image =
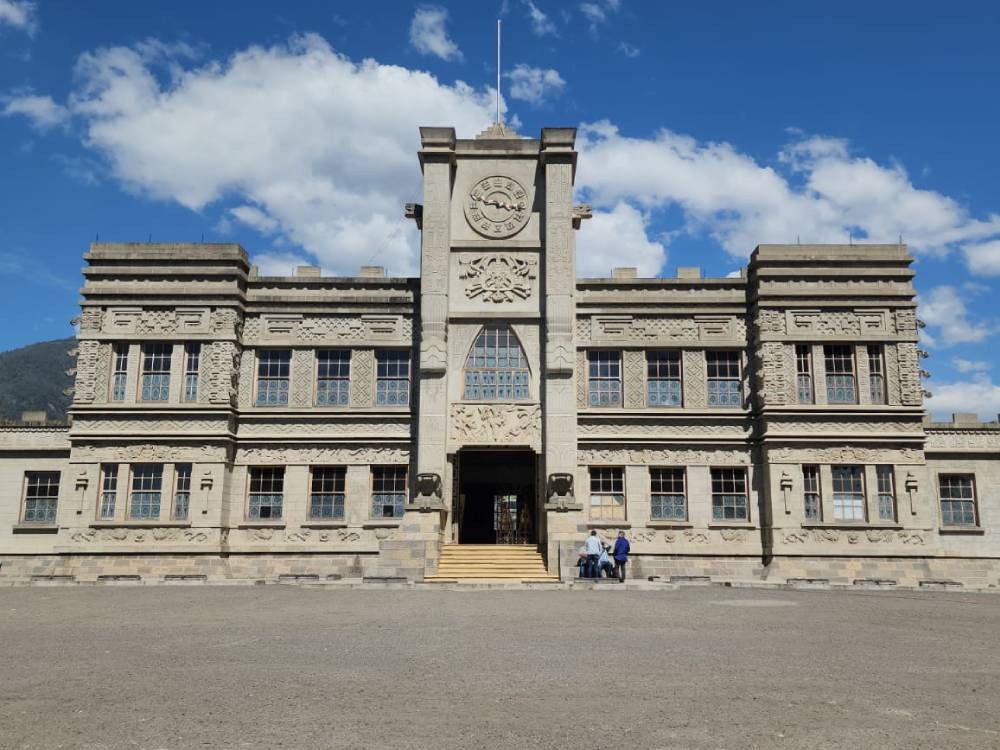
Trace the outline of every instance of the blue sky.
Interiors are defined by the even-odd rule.
[[[997,289],[1000,282],[1000,150],[996,148],[1000,109],[1000,7],[993,3],[710,3],[684,5],[615,0],[460,3],[73,2],[0,0],[0,350],[71,334],[84,250],[92,240],[233,241],[242,243],[265,271],[278,272],[303,261],[345,274],[365,263],[381,263],[397,274],[414,273],[418,238],[401,217],[403,202],[419,199],[418,125],[454,125],[467,138],[490,122],[495,84],[494,19],[504,19],[504,115],[525,136],[552,125],[579,126],[579,197],[594,202],[595,216],[578,235],[581,275],[604,274],[609,264],[635,264],[646,274],[672,275],[678,265],[701,265],[710,276],[734,272],[758,242],[895,241],[901,235],[915,256],[934,411],[973,410],[994,418],[1000,410]]]

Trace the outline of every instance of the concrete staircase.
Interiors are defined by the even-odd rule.
[[[557,581],[558,577],[550,575],[546,568],[544,560],[535,545],[483,545],[445,544],[442,548],[437,574],[424,577],[428,581],[484,580],[505,581]]]

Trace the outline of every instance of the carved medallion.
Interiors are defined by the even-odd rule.
[[[462,267],[460,278],[467,280],[464,292],[469,299],[481,298],[486,301],[494,303],[514,302],[519,299],[526,299],[531,295],[532,287],[531,280],[536,277],[536,262],[534,258],[522,258],[512,255],[489,255],[460,261]]]
[[[492,238],[505,238],[513,236],[525,226],[528,216],[527,192],[521,184],[512,178],[503,176],[490,176],[479,181],[472,189],[464,205],[465,215],[470,225],[481,235]]]

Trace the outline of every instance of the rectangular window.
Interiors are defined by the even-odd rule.
[[[894,481],[894,471],[892,466],[880,465],[876,467],[877,488],[878,492],[879,519],[882,520],[892,521],[896,519],[896,507]]]
[[[189,402],[197,401],[200,365],[201,344],[197,342],[185,343],[184,401]]]
[[[59,471],[27,471],[25,475],[25,486],[24,507],[22,519],[25,524],[55,524],[56,522],[60,475]]]
[[[810,404],[814,403],[813,378],[812,373],[812,360],[811,347],[808,345],[796,345],[795,350],[796,362],[798,402],[801,404]]]
[[[407,468],[403,466],[391,466],[387,467],[372,467],[372,518],[399,518],[403,516],[407,487]]]
[[[821,520],[821,506],[820,479],[819,467],[814,465],[806,465],[802,466],[803,474],[804,515],[805,519],[811,521],[817,521]]]
[[[315,467],[312,471],[309,518],[314,519],[344,519],[346,469],[342,467]]]
[[[167,401],[169,396],[172,344],[168,343],[147,343],[142,346],[142,376],[141,401]]]
[[[588,364],[588,380],[589,406],[594,407],[622,406],[621,361],[621,354],[617,351],[597,350],[587,352]]]
[[[651,518],[655,520],[684,521],[687,517],[686,509],[685,476],[684,468],[651,468],[650,472],[651,480]]]
[[[853,347],[846,345],[826,345],[824,349],[824,355],[826,378],[827,402],[831,404],[852,404],[857,403],[854,363],[854,354]]]
[[[134,466],[132,470],[132,480],[129,511],[131,519],[140,520],[155,520],[159,518],[162,487],[162,464],[143,464]]]
[[[112,380],[112,391],[111,395],[112,401],[124,401],[126,393],[127,376],[129,345],[126,343],[116,343],[113,348],[114,364],[114,370]]]
[[[712,492],[712,515],[713,521],[725,521],[729,520],[744,521],[749,521],[746,469],[742,468],[712,468],[711,472]]]
[[[350,368],[351,354],[350,350],[322,350],[317,352],[318,372],[316,405],[327,406],[344,406],[349,404],[350,374]]]
[[[679,351],[646,351],[647,367],[647,406],[682,406],[681,354]]]
[[[378,350],[376,354],[376,405],[405,406],[409,404],[410,375],[410,353],[406,350]]]
[[[258,406],[283,406],[288,405],[289,397],[289,386],[291,355],[291,350],[261,350],[259,353],[257,387],[257,398],[256,402]]]
[[[590,518],[594,520],[625,520],[624,468],[618,467],[591,467],[589,471],[590,475]]]
[[[101,464],[101,489],[99,501],[99,515],[100,519],[114,519],[117,502],[117,488],[119,464]]]
[[[740,354],[736,351],[706,351],[706,370],[707,374],[708,406],[715,407],[738,408],[742,406],[742,397],[740,379]]]
[[[867,345],[867,351],[869,370],[871,404],[887,404],[886,391],[884,349],[883,345]]]
[[[249,518],[253,520],[281,519],[283,504],[283,491],[284,467],[250,467]]]
[[[833,499],[834,519],[841,521],[866,521],[864,483],[864,468],[860,466],[831,466],[833,482]]]
[[[174,513],[174,518],[178,520],[185,520],[189,517],[192,473],[192,464],[177,464],[175,468]]]
[[[977,520],[975,488],[973,475],[947,475],[941,474],[939,478],[939,494],[943,526],[977,526]]]

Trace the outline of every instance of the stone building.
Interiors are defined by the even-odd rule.
[[[697,268],[680,268],[676,278],[638,278],[634,269],[618,268],[608,278],[576,279],[575,232],[586,230],[589,207],[573,204],[575,130],[551,128],[528,140],[495,126],[475,139],[457,139],[452,128],[421,128],[424,203],[405,207],[422,232],[420,278],[389,278],[378,268],[362,268],[356,277],[330,277],[304,266],[292,277],[261,277],[240,246],[224,244],[93,244],[86,255],[75,390],[69,425],[21,424],[0,427],[0,582],[138,576],[145,580],[335,578],[574,577],[579,545],[591,528],[610,538],[623,529],[633,546],[633,577],[705,577],[728,581],[941,582],[990,587],[1000,584],[1000,424],[959,415],[946,424],[929,422],[924,412],[911,258],[900,245],[808,246],[760,245],[739,277],[703,278]]]

